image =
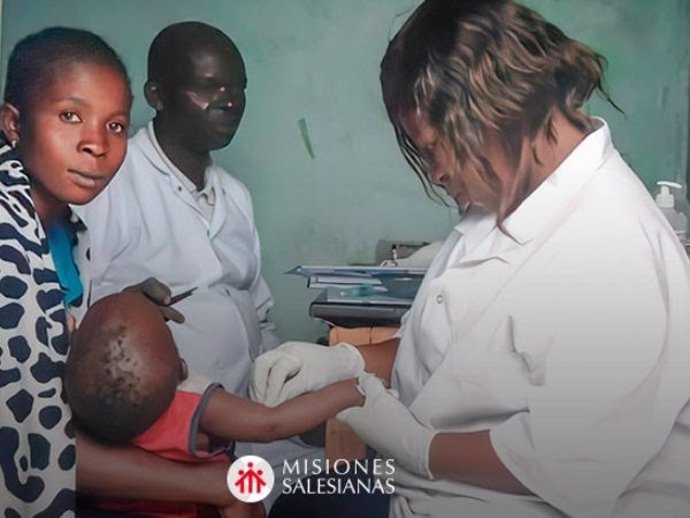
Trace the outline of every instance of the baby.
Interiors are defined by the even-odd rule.
[[[219,384],[188,376],[186,365],[179,356],[170,331],[155,306],[141,294],[122,292],[102,299],[92,306],[73,335],[65,375],[65,390],[77,426],[93,437],[110,444],[132,444],[172,460],[191,462],[210,461],[228,461],[234,441],[267,442],[309,431],[344,408],[363,404],[363,397],[357,389],[355,380],[346,381],[294,399],[275,407],[268,407],[225,392]],[[129,512],[155,512],[155,516],[196,516],[193,503],[185,509],[180,504],[116,501],[100,501],[97,507]]]

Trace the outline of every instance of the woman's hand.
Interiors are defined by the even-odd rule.
[[[198,502],[221,508],[233,504],[236,500],[228,489],[226,480],[229,463],[213,462],[193,464],[170,461],[138,448],[130,446],[110,446],[95,441],[78,431],[77,436],[77,488],[80,492],[96,496],[179,502]]]
[[[77,323],[75,317],[71,315],[67,315],[66,320],[66,324],[68,335],[71,338],[77,327]]]
[[[363,357],[354,346],[344,343],[330,347],[304,342],[286,342],[277,348],[258,357],[252,368],[249,392],[251,399],[269,406],[274,406],[301,394],[319,389],[336,382],[356,377],[363,372],[365,363]]]
[[[264,507],[260,502],[250,504],[237,501],[236,502],[228,506],[222,508],[218,508],[218,513],[221,518],[265,518],[266,514]]]
[[[423,426],[398,399],[395,390],[386,389],[381,380],[372,374],[364,374],[359,377],[359,388],[365,396],[364,406],[347,408],[336,416],[354,429],[361,439],[385,457],[393,459],[407,470],[428,478],[433,478],[429,465],[429,453],[431,442],[436,432]]]
[[[151,277],[139,283],[126,287],[123,291],[139,292],[155,303],[160,313],[166,320],[170,320],[177,323],[184,323],[185,317],[181,313],[170,306],[172,299],[171,291],[168,286],[155,278]]]

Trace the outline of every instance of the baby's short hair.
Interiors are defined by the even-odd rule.
[[[122,292],[102,299],[91,307],[77,330],[73,334],[65,374],[65,388],[68,401],[72,409],[76,425],[95,438],[109,443],[126,444],[143,432],[163,413],[173,399],[180,376],[180,360],[170,331],[153,303],[140,294]]]

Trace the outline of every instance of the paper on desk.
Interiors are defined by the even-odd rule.
[[[327,289],[328,301],[347,301],[352,303],[356,299],[362,299],[361,303],[378,304],[409,304],[416,294],[425,273],[426,268],[404,268],[392,266],[299,266],[286,273],[298,274],[308,278],[308,287]]]
[[[393,277],[418,276],[422,277],[426,272],[426,268],[410,268],[391,266],[303,266],[296,267],[285,273],[301,275],[305,277],[312,277],[320,275],[324,275],[351,278],[370,278]]]

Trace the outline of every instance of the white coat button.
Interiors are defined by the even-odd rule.
[[[441,304],[442,302],[443,304],[443,296],[442,294],[438,294],[436,298],[437,303]]]

